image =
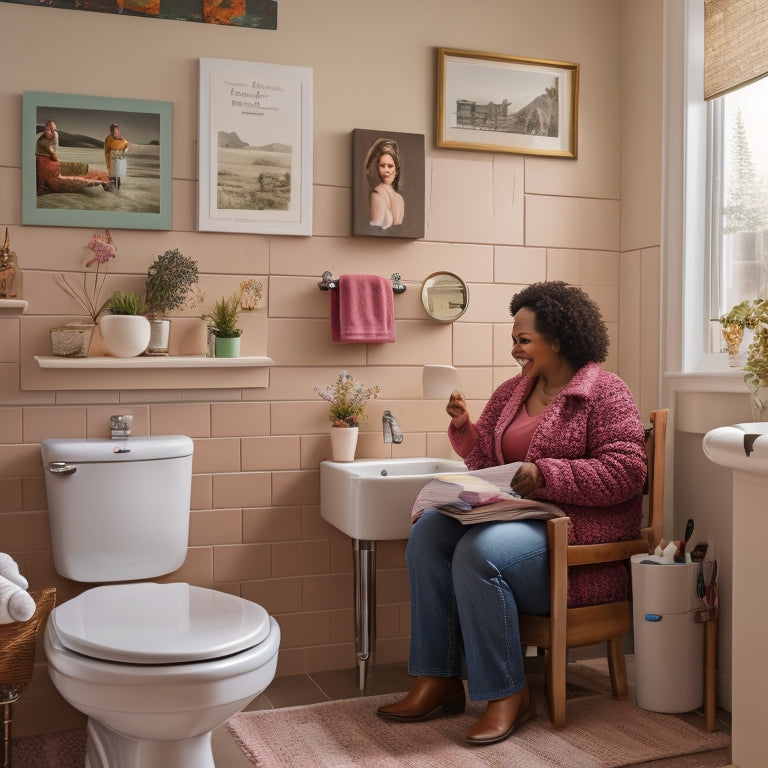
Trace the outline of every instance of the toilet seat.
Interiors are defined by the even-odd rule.
[[[161,584],[153,583],[133,583],[95,587],[56,607],[50,617],[60,642],[71,651],[100,660],[128,664],[157,665],[214,660],[236,654],[261,643],[270,632],[270,619],[265,609],[260,605],[236,596],[184,583]]]

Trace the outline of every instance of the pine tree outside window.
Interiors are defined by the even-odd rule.
[[[710,131],[709,152],[709,242],[711,289],[710,319],[715,326],[717,319],[743,300],[768,297],[768,78],[764,78],[708,102]],[[713,352],[724,351],[720,333],[712,333]]]

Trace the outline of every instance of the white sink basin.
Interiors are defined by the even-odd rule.
[[[321,517],[355,540],[395,540],[408,538],[410,534],[410,516],[414,501],[419,492],[435,475],[468,471],[462,461],[432,458],[404,458],[400,459],[363,459],[350,462],[323,461],[320,466],[321,496]]]
[[[756,422],[752,423],[743,423],[715,428],[707,433],[703,440],[703,449],[706,456],[714,463],[734,469],[761,474],[768,474],[768,422]]]

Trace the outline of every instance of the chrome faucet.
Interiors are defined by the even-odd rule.
[[[390,410],[385,410],[382,417],[383,439],[385,444],[388,443],[392,443],[399,444],[403,442],[403,435],[400,427],[396,419]]]

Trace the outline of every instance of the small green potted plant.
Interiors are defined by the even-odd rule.
[[[145,287],[146,300],[152,323],[152,337],[147,350],[148,354],[168,354],[168,333],[170,324],[164,316],[168,313],[183,307],[190,297],[191,293],[199,278],[197,261],[185,256],[177,249],[171,249],[157,256],[147,272]]]
[[[147,305],[144,298],[133,292],[118,292],[113,294],[105,305],[105,312],[100,321],[99,325],[106,349],[112,355],[118,357],[134,357],[144,352],[149,342],[151,333],[149,320],[143,315],[147,310]]]
[[[239,292],[228,297],[220,298],[214,303],[210,312],[205,316],[215,337],[215,356],[232,358],[240,356],[240,338],[243,331],[237,327],[241,310]]]

